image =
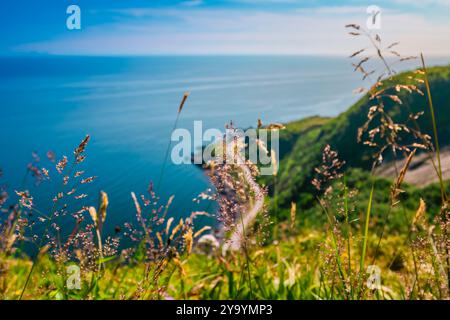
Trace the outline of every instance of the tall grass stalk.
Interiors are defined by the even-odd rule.
[[[440,153],[440,148],[437,129],[437,125],[434,108],[432,98],[430,86],[428,76],[428,74],[423,54],[421,52],[421,60],[423,71],[425,76],[424,78],[426,89],[428,101],[432,123],[434,137],[434,141],[436,150],[436,155],[438,163],[438,172],[439,172],[438,176],[441,188],[441,194],[443,202],[447,201],[446,200],[446,194],[445,187],[443,182],[442,169]]]
[[[167,162],[172,142],[171,137],[172,133],[176,130],[181,112],[187,99],[190,94],[189,92],[185,92],[180,103],[175,121],[172,129],[170,133],[169,140],[165,154],[165,155],[162,168],[160,174],[157,185],[156,186],[156,190],[159,191],[162,186],[162,185],[165,169]]]
[[[424,77],[429,106],[432,122],[437,161],[438,161],[439,180],[441,189],[442,204],[443,208],[447,202],[447,196],[443,179],[441,162],[439,141],[438,137],[437,126],[434,108],[428,76],[428,74],[423,54],[421,52],[421,58],[422,66],[425,77]],[[449,247],[450,246],[446,245],[446,253],[447,275],[447,286],[450,291],[450,256]],[[447,214],[446,210],[442,210],[445,228],[444,233],[444,238],[447,243],[448,241],[447,218]]]
[[[278,236],[278,228],[279,230],[278,223],[278,206],[277,191],[276,193],[277,185],[276,187],[277,181],[277,174],[274,174],[273,177],[273,218],[274,222],[273,237],[276,239]]]
[[[358,287],[358,294],[359,298],[361,297],[362,289],[362,276],[365,272],[365,258],[367,250],[367,247],[368,235],[370,218],[372,207],[373,196],[375,187],[375,184],[373,180],[370,194],[365,219],[365,223],[363,237],[363,242],[361,251],[360,264],[359,276]]]
[[[58,201],[54,201],[50,212],[51,212],[44,229],[44,231],[39,241],[38,247],[39,251],[43,246],[46,236],[47,233],[53,221],[55,214]],[[21,291],[19,298],[21,301],[26,290],[34,270],[37,264],[40,257],[38,253],[32,261],[32,265],[29,272],[28,273],[26,278],[25,283]],[[71,166],[68,176],[72,176],[74,170],[76,165],[76,161],[75,159]],[[65,187],[63,186],[62,190]]]
[[[344,182],[344,203],[345,221],[347,229],[347,244],[348,266],[348,274],[350,277],[350,283],[353,283],[352,275],[351,258],[352,257],[351,252],[351,235],[352,237],[351,226],[349,220],[349,216],[348,195],[348,191],[346,178],[345,174],[343,178]],[[351,284],[350,289],[350,296],[353,297],[353,287]]]
[[[345,284],[346,274],[342,266],[342,260],[341,258],[337,240],[333,228],[334,228],[334,224],[332,218],[329,213],[327,209],[324,205],[320,199],[318,199],[319,204],[326,215],[331,228],[332,242],[332,244],[335,256],[336,264],[338,268],[338,274],[343,286],[345,292]],[[347,297],[348,299],[348,294]]]
[[[248,278],[248,282],[250,291],[250,298],[252,299],[254,296],[252,285],[251,277],[250,262],[251,262],[248,251],[246,233],[245,226],[243,218],[243,216],[241,213],[240,218],[242,227],[242,231],[243,241],[242,247],[244,251],[246,262],[246,269]]]

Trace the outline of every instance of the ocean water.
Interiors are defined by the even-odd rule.
[[[192,130],[194,120],[203,121],[203,127],[223,129],[226,122],[232,120],[239,127],[255,126],[259,117],[265,123],[290,121],[313,115],[334,116],[345,110],[358,99],[351,92],[361,84],[359,75],[353,73],[347,58],[236,56],[232,57],[44,57],[0,58],[0,167],[4,172],[0,184],[6,184],[10,192],[14,190],[29,189],[39,210],[47,213],[52,204],[51,200],[59,190],[59,184],[53,179],[36,187],[30,178],[23,187],[24,175],[33,150],[42,157],[41,166],[49,169],[53,178],[57,175],[53,165],[46,160],[45,153],[49,150],[55,151],[58,159],[63,155],[71,156],[74,149],[86,134],[90,134],[92,138],[87,150],[87,158],[82,166],[88,176],[98,176],[94,183],[82,186],[79,193],[88,193],[88,198],[70,203],[74,210],[82,204],[95,206],[99,190],[107,191],[110,201],[106,229],[107,233],[136,216],[130,192],[145,193],[150,182],[158,179],[179,103],[184,91],[192,92],[181,115],[178,126]],[[211,186],[205,174],[194,165],[174,165],[169,161],[165,171],[163,186],[158,192],[163,204],[171,195],[175,195],[169,214],[178,217],[187,216],[193,211],[214,210],[215,205],[207,202],[195,203],[191,199]],[[73,223],[70,218],[62,218],[61,225]]]

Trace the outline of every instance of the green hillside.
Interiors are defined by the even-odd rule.
[[[345,160],[347,168],[371,169],[373,149],[357,142],[357,131],[366,121],[369,108],[372,104],[367,94],[347,111],[332,119],[323,119],[316,117],[288,124],[286,130],[282,132],[280,144],[280,171],[276,184],[278,204],[282,207],[288,207],[291,201],[297,202],[300,206],[307,207],[311,205],[314,189],[310,182],[314,176],[314,168],[320,164],[324,146],[329,143],[331,148],[338,151],[341,159]],[[429,68],[428,73],[437,121],[439,139],[442,145],[449,144],[450,124],[450,66]],[[398,95],[404,103],[401,105],[392,101],[385,101],[386,109],[396,122],[402,123],[406,122],[410,114],[423,111],[424,115],[417,120],[422,132],[432,136],[432,124],[427,104],[427,97],[416,93],[410,94],[402,90]],[[413,72],[407,72],[396,76],[391,80],[397,83],[411,83],[410,77]],[[425,93],[424,84],[418,87]],[[266,181],[270,186],[272,181]]]

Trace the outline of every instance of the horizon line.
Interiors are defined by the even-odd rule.
[[[22,53],[18,54],[0,54],[0,58],[22,58],[55,57],[83,57],[90,58],[88,57],[97,58],[130,58],[163,57],[265,57],[311,57],[350,58],[350,55],[336,53],[336,54],[331,53],[325,54],[327,53],[186,53],[182,54],[178,53],[138,54],[64,54],[42,53]],[[446,54],[426,54],[425,57],[442,58],[450,58],[450,53]],[[415,55],[419,56],[420,52]]]

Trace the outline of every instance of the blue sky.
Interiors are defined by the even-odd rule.
[[[344,28],[345,23],[358,23],[364,25],[367,18],[366,8],[370,5],[377,5],[382,9],[380,34],[385,41],[400,41],[402,52],[414,54],[421,50],[429,55],[450,55],[450,0],[415,0],[367,1],[277,0],[223,0],[219,1],[195,0],[161,1],[157,0],[2,0],[0,6],[0,55],[43,54],[86,55],[150,55],[181,54],[306,54],[339,55],[345,54],[361,45],[348,37]],[[81,9],[81,30],[67,30],[66,25],[66,7],[76,3]]]

